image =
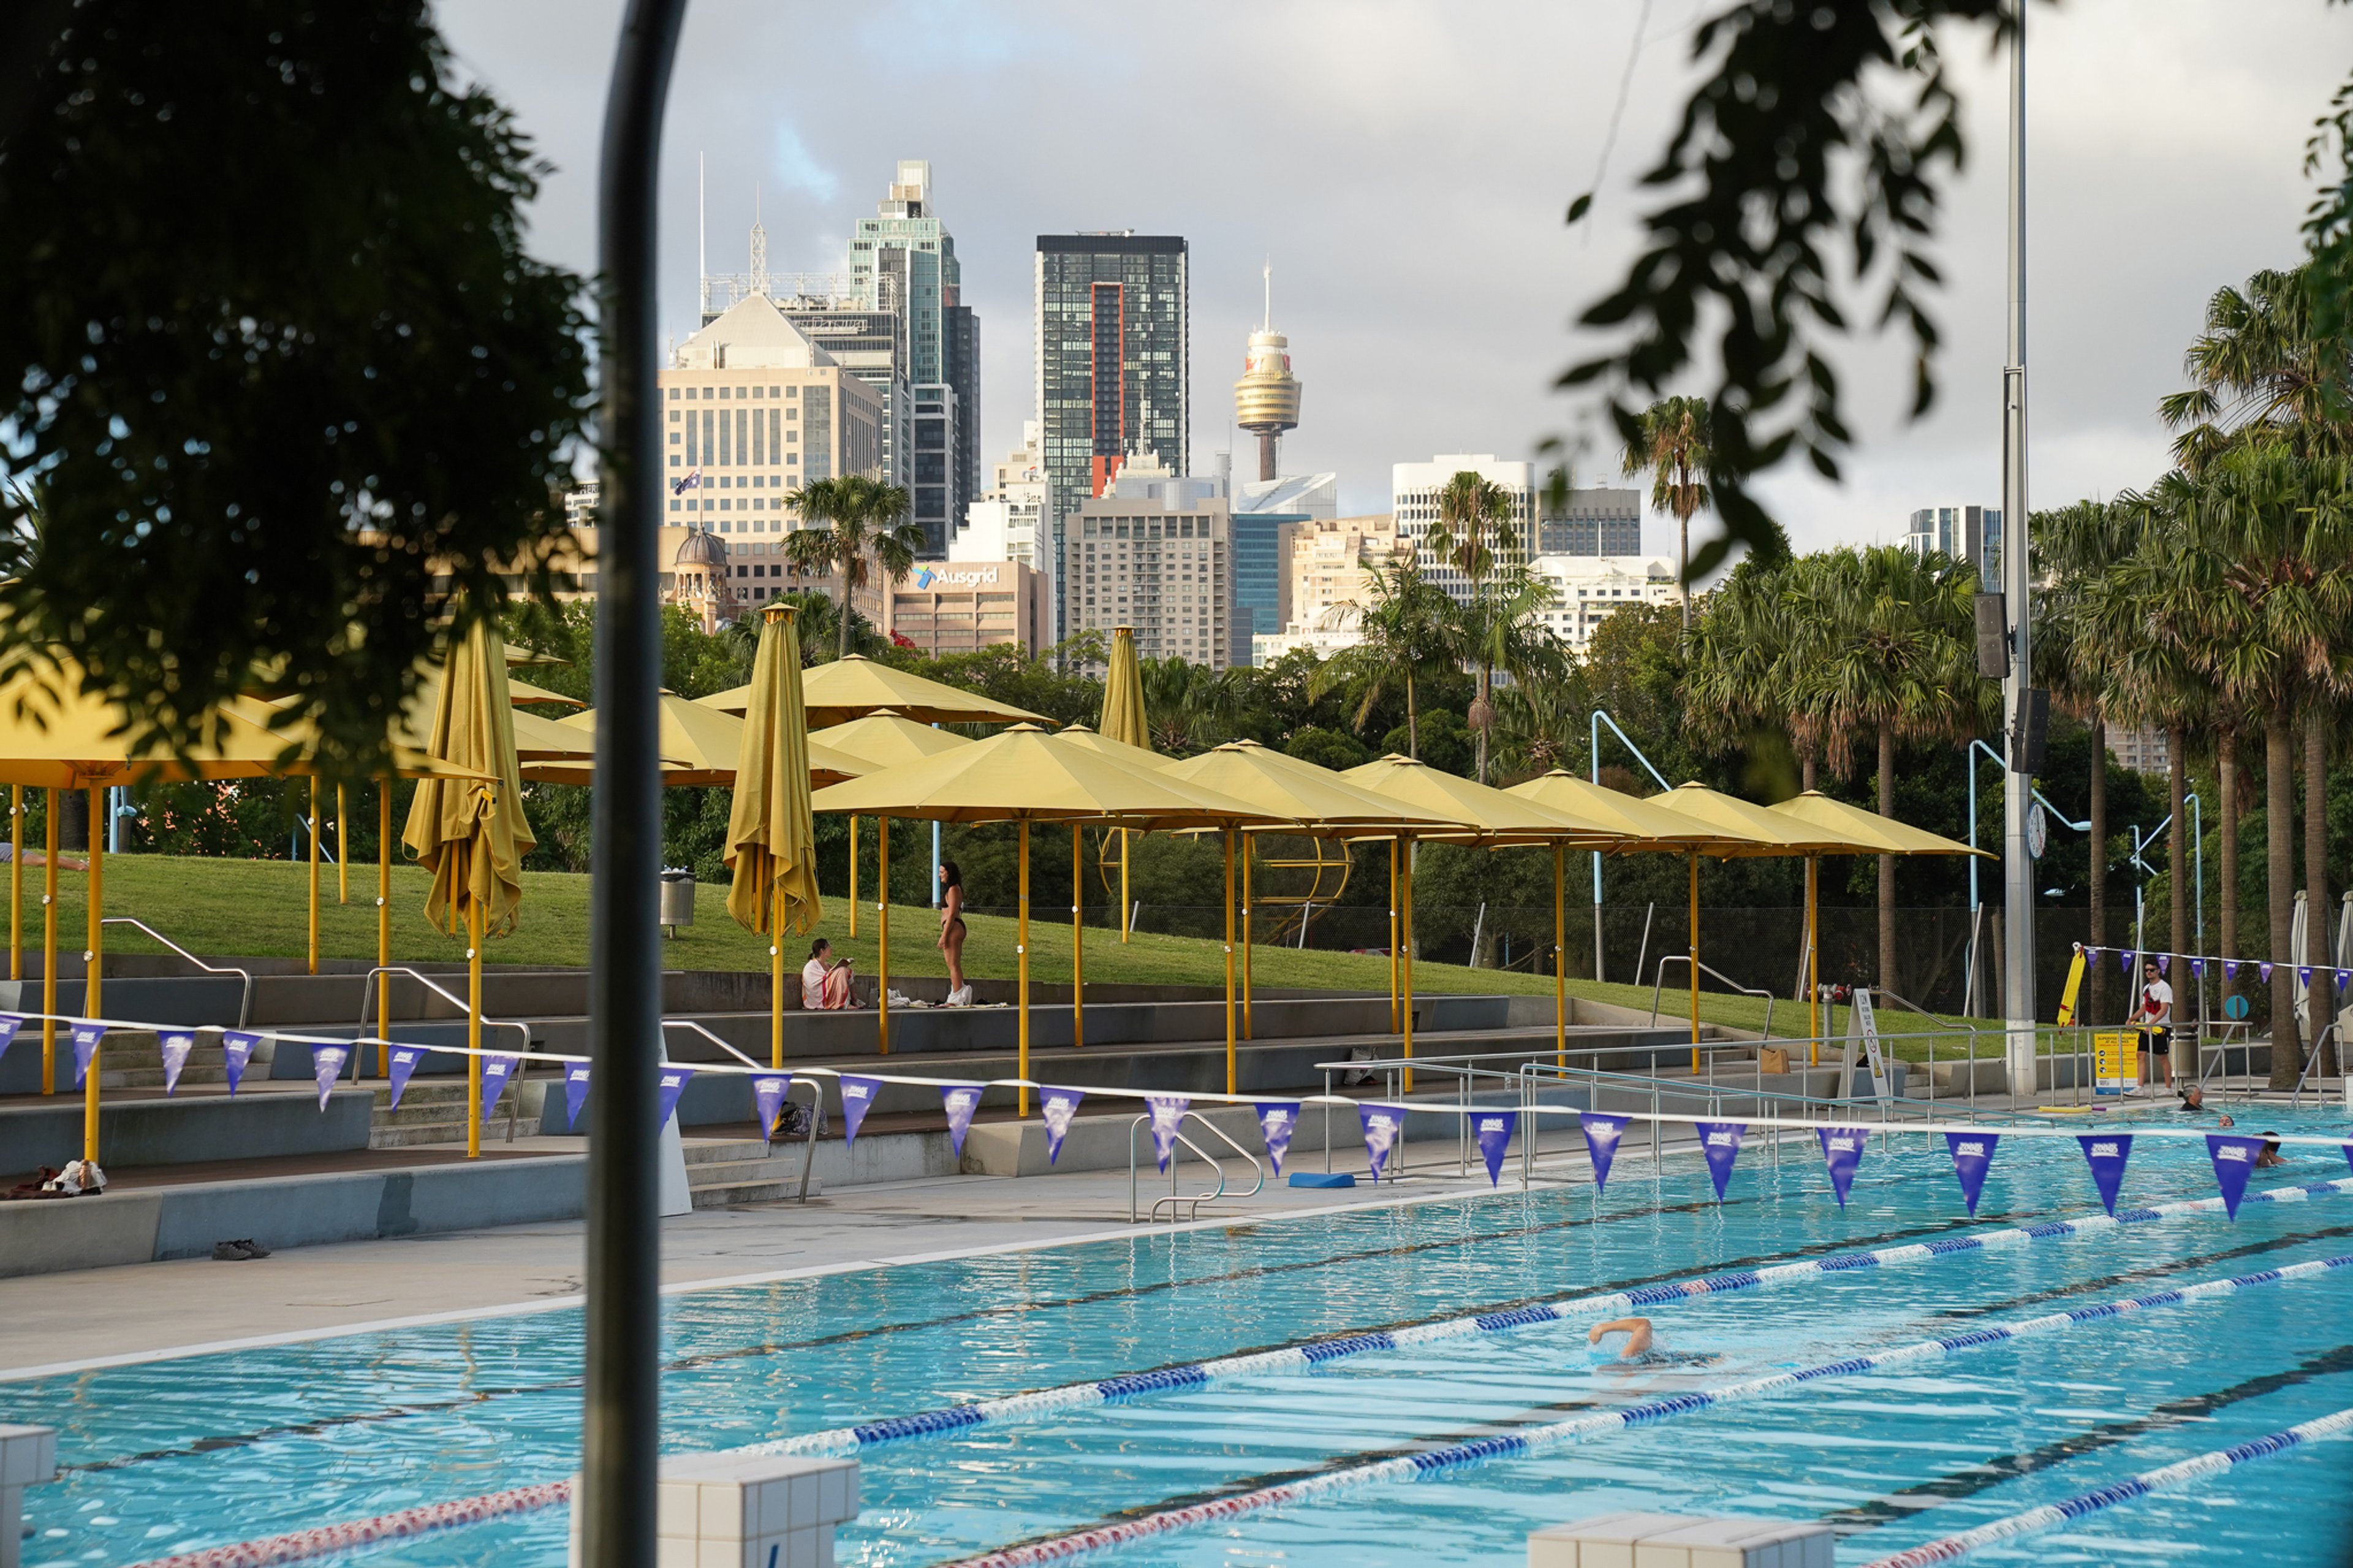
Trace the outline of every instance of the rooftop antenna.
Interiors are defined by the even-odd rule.
[[[701,310],[707,310],[709,302],[704,185],[704,154],[698,152],[698,287]]]
[[[1271,271],[1270,256],[1266,260],[1263,269],[1263,278],[1265,300],[1261,331],[1271,331]]]
[[[755,180],[755,218],[750,233],[750,266],[752,292],[765,297],[769,291],[767,270],[767,243],[765,229],[760,221],[760,185]]]

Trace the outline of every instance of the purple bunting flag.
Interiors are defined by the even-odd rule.
[[[2274,965],[2269,962],[2263,962],[2258,964],[2261,981],[2267,984],[2271,981]]]
[[[695,1072],[692,1068],[665,1064],[658,1069],[658,1110],[657,1131],[667,1126],[675,1111],[681,1097]]]
[[[2348,1168],[2353,1168],[2353,1143],[2347,1143],[2340,1146],[2348,1164]]]
[[[1402,1140],[1407,1111],[1401,1107],[1364,1104],[1359,1107],[1361,1122],[1373,1178],[1377,1183],[1389,1156]]]
[[[2132,969],[2132,953],[2128,951],[2119,950],[2118,954],[2120,970],[2128,974]]]
[[[959,1157],[971,1122],[982,1099],[983,1085],[944,1085],[942,1091],[954,1151]]]
[[[394,1046],[389,1052],[388,1073],[390,1090],[389,1109],[396,1110],[409,1079],[427,1055],[426,1047],[411,1046]]]
[[[752,1074],[751,1084],[756,1116],[765,1142],[773,1138],[793,1078],[789,1073],[768,1072]]]
[[[1517,1114],[1515,1110],[1481,1111],[1473,1114],[1472,1128],[1475,1141],[1490,1173],[1491,1187],[1499,1185],[1501,1166],[1514,1131]]]
[[[1041,1090],[1040,1114],[1047,1129],[1050,1167],[1058,1162],[1059,1152],[1083,1098],[1082,1090],[1065,1088],[1051,1088]]]
[[[84,1022],[72,1025],[70,1033],[75,1061],[74,1086],[82,1086],[100,1043],[109,1027],[106,1024]]]
[[[875,1102],[882,1085],[882,1079],[841,1074],[838,1081],[844,1114],[846,1148],[852,1145],[864,1119]]]
[[[4,1056],[9,1046],[13,1042],[25,1021],[22,1016],[12,1014],[0,1014],[0,1056]]]
[[[2239,961],[2227,960],[2222,962],[2226,981],[2234,983],[2241,964]]]
[[[575,1132],[579,1131],[580,1114],[589,1091],[591,1070],[590,1064],[571,1063],[566,1065],[565,1075],[565,1087],[567,1127]]]
[[[2130,1135],[2088,1135],[2078,1137],[2105,1211],[2111,1217],[2115,1214],[2116,1199],[2133,1142]]]
[[[2194,978],[2202,980],[2205,974],[2206,962],[2203,958],[2192,958],[2190,965]]]
[[[1189,1098],[1181,1096],[1148,1095],[1146,1100],[1150,1120],[1150,1127],[1158,1169],[1164,1172],[1167,1170],[1181,1121],[1189,1108]]]
[[[1589,1111],[1580,1112],[1579,1121],[1588,1147],[1598,1194],[1605,1191],[1616,1152],[1629,1118]]]
[[[2157,956],[2157,961],[2161,975],[2169,975],[2169,968],[2170,953],[2161,953]]]
[[[235,1030],[224,1030],[222,1039],[227,1088],[230,1098],[235,1096],[252,1056],[263,1037],[259,1034]]]
[[[1947,1137],[1956,1174],[1965,1196],[1969,1215],[1974,1218],[1989,1166],[1999,1143],[1999,1134],[1947,1132]]]
[[[477,1120],[486,1126],[503,1089],[518,1065],[519,1058],[511,1054],[485,1054],[480,1058],[481,1087]]]
[[[1707,1122],[1694,1122],[1718,1202],[1724,1198],[1745,1131],[1745,1124]]]
[[[2299,984],[2308,987],[2312,979],[2312,967],[2308,965],[2300,965],[2296,972]]]
[[[319,1091],[319,1107],[322,1111],[326,1109],[329,1098],[351,1054],[349,1047],[322,1045],[313,1047],[314,1079]]]
[[[1838,1205],[1843,1210],[1868,1140],[1868,1131],[1861,1128],[1819,1128],[1817,1132]]]
[[[2229,1217],[2233,1220],[2264,1143],[2261,1138],[2209,1134],[2206,1140],[2220,1191]]]
[[[1258,1102],[1256,1108],[1264,1142],[1274,1175],[1281,1176],[1282,1163],[1296,1131],[1301,1109],[1300,1102]]]
[[[159,1035],[159,1047],[164,1077],[164,1086],[167,1099],[174,1093],[177,1082],[194,1048],[195,1036],[192,1030],[163,1030]]]

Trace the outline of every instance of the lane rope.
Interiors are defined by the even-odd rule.
[[[2003,1327],[1989,1327],[1831,1363],[1736,1382],[1714,1390],[1697,1391],[1398,1458],[1327,1470],[1316,1476],[1156,1512],[957,1561],[946,1568],[1024,1568],[1269,1509],[1324,1499],[1344,1492],[1459,1469],[1496,1458],[1531,1456],[1584,1440],[1664,1422],[1716,1406],[1769,1397],[1820,1381],[1863,1375],[1973,1350],[2065,1331],[2082,1324],[2164,1307],[2190,1304],[2254,1288],[2313,1277],[2353,1265],[2353,1254],[2340,1256],[2051,1314]]]
[[[2337,1436],[2353,1428],[2353,1409],[2346,1409],[2221,1450],[2210,1451],[2055,1503],[2044,1505],[1873,1561],[1866,1568],[1917,1568],[1956,1561],[1982,1547],[2038,1531],[2174,1487],[2218,1475],[2242,1465],[2274,1456],[2309,1442]]]

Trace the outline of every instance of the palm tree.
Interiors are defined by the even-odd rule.
[[[854,592],[868,584],[871,565],[878,563],[893,587],[913,569],[914,553],[925,542],[921,527],[905,520],[912,502],[907,489],[857,474],[812,480],[785,496],[783,502],[810,526],[794,531],[786,541],[786,555],[797,568],[812,573],[837,572],[839,581],[837,658],[850,652]]]
[[[1991,688],[1976,672],[1972,600],[1976,572],[1936,554],[1924,559],[1899,546],[1841,550],[1809,558],[1810,568],[1796,576],[1789,609],[1800,633],[1790,664],[1799,673],[1799,705],[1820,714],[1830,762],[1843,773],[1849,770],[1862,737],[1875,739],[1879,813],[1894,816],[1895,749],[1898,739],[1966,739],[1993,720]],[[1879,869],[1879,979],[1883,989],[1895,984],[1894,857],[1882,856]]]
[[[1622,471],[1629,478],[1648,470],[1652,476],[1651,506],[1676,516],[1679,527],[1679,582],[1682,585],[1683,629],[1691,628],[1689,526],[1691,518],[1710,504],[1710,489],[1704,477],[1712,466],[1709,403],[1704,397],[1676,396],[1656,401],[1636,417],[1637,435],[1623,450]]]
[[[1720,746],[1736,746],[1759,729],[1783,729],[1799,758],[1802,788],[1815,788],[1821,742],[1820,717],[1805,705],[1806,687],[1793,663],[1793,651],[1802,640],[1791,611],[1791,589],[1803,573],[1815,569],[1813,558],[1776,564],[1751,556],[1709,595],[1689,634],[1688,660],[1681,691],[1689,716],[1703,737]]]
[[[1414,558],[1367,566],[1369,603],[1360,609],[1345,605],[1335,615],[1353,615],[1363,639],[1320,665],[1310,683],[1310,696],[1316,700],[1335,690],[1350,691],[1356,704],[1352,723],[1361,731],[1382,697],[1401,689],[1406,700],[1409,753],[1418,758],[1418,682],[1421,677],[1452,669],[1454,602],[1423,577]]]
[[[1147,723],[1155,750],[1169,757],[1184,757],[1207,748],[1221,739],[1238,711],[1242,692],[1237,669],[1218,670],[1172,656],[1166,658],[1143,658],[1138,661]]]
[[[1525,605],[1529,597],[1527,574],[1520,563],[1520,542],[1513,523],[1510,492],[1472,471],[1455,474],[1437,495],[1437,517],[1426,539],[1431,552],[1463,576],[1468,586],[1455,626],[1464,660],[1477,668],[1477,689],[1465,719],[1477,739],[1477,778],[1486,782],[1488,735],[1494,722],[1492,680],[1512,620],[1506,603]],[[1497,595],[1498,568],[1520,574]]]
[[[1470,602],[1456,607],[1450,625],[1457,661],[1475,668],[1479,689],[1466,718],[1476,727],[1478,782],[1487,783],[1490,733],[1496,721],[1492,681],[1498,671],[1514,682],[1549,678],[1566,669],[1571,661],[1568,649],[1543,617],[1556,597],[1551,584],[1525,567],[1512,566],[1482,584]]]

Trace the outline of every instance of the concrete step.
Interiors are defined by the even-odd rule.
[[[800,1190],[800,1152],[752,1140],[689,1140],[683,1146],[691,1199],[696,1209],[709,1209],[797,1199]],[[808,1190],[812,1197],[819,1192],[822,1184],[812,1175]]]
[[[769,1154],[771,1146],[759,1141],[702,1140],[686,1140],[683,1144],[683,1155],[691,1179],[697,1166],[765,1160]]]

